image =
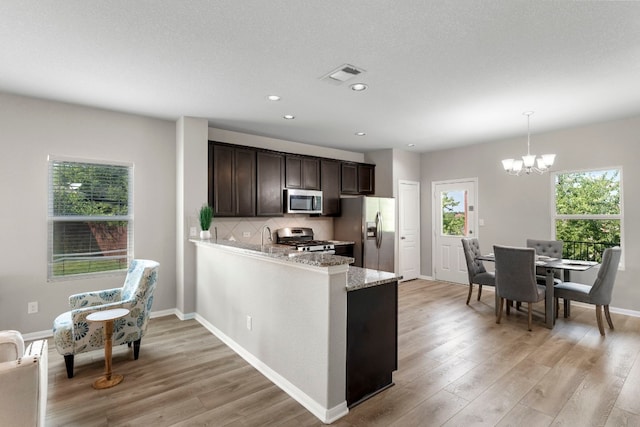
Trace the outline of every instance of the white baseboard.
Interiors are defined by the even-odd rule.
[[[170,309],[159,311],[153,312],[150,314],[150,318],[165,317],[163,316],[174,315],[179,318],[177,319],[184,320],[190,320],[195,319],[196,313],[191,313],[185,314],[176,308],[172,308],[174,309]]]
[[[195,319],[214,335],[255,368],[277,386],[298,402],[324,423],[329,424],[348,414],[349,410],[345,401],[338,405],[332,408],[325,408],[297,387],[261,361],[201,316],[196,314]]]

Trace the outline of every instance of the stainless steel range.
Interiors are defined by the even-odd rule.
[[[287,228],[278,229],[276,232],[278,244],[288,245],[294,247],[297,251],[314,252],[335,253],[335,248],[334,244],[328,241],[320,240],[314,240],[313,230],[307,227],[291,228],[287,227]]]

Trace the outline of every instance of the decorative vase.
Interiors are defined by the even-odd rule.
[[[211,234],[209,230],[204,230],[200,231],[200,239],[211,239]]]

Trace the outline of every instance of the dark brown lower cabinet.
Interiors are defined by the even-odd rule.
[[[397,309],[398,305],[397,286],[397,281],[389,283],[351,291],[347,295],[347,324],[346,399],[348,407],[352,407],[393,385],[392,372],[397,370]]]

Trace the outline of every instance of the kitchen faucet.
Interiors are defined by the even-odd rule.
[[[264,232],[267,231],[268,231],[268,241],[272,243],[273,243],[272,234],[270,227],[265,225],[262,230],[261,237],[261,246],[264,246]]]

